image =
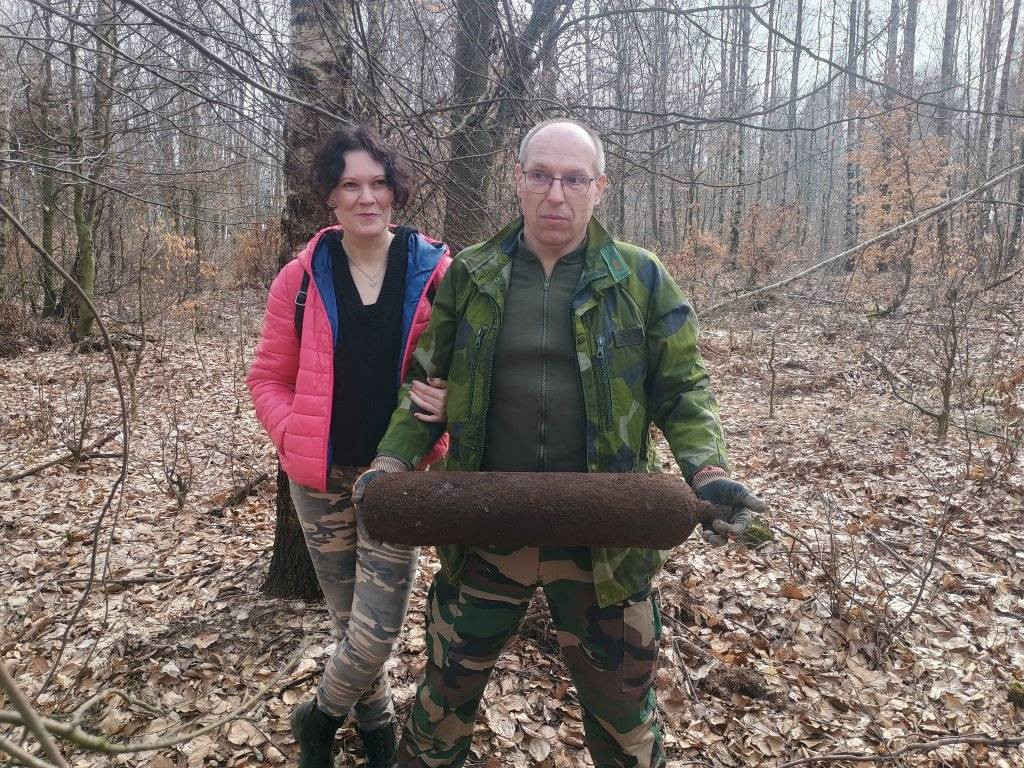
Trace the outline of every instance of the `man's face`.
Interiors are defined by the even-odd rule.
[[[517,190],[524,218],[526,243],[533,248],[541,248],[560,256],[572,251],[584,238],[587,225],[607,183],[605,173],[597,176],[595,147],[586,132],[572,124],[556,123],[543,128],[530,140],[524,164],[516,166]],[[542,173],[551,178],[571,178],[575,183],[552,181],[546,191],[534,191],[529,188],[544,185],[536,180]],[[579,182],[596,176],[592,182]]]

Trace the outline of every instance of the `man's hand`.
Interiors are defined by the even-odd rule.
[[[394,472],[408,471],[409,467],[401,460],[390,456],[379,456],[374,459],[369,468],[358,476],[353,485],[351,498],[354,508],[362,505],[367,487],[376,478],[382,475]]]
[[[716,506],[710,529],[703,524],[702,538],[714,547],[726,544],[730,536],[740,536],[745,532],[750,522],[750,513],[763,513],[767,507],[763,501],[751,493],[749,489],[741,483],[727,478],[719,478],[698,486],[696,493],[697,497]]]

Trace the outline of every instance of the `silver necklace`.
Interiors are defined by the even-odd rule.
[[[354,266],[367,280],[371,288],[376,289],[386,270],[387,265],[386,261],[379,274],[376,278],[364,270],[349,257],[348,262],[350,266]]]

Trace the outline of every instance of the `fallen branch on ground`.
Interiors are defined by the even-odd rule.
[[[285,677],[293,671],[303,657],[308,643],[304,641],[293,654],[286,665],[256,692],[237,707],[216,720],[191,732],[181,733],[153,741],[130,742],[121,744],[111,743],[107,736],[90,733],[82,729],[77,723],[81,718],[81,706],[68,722],[41,716],[25,701],[28,711],[0,710],[0,723],[21,726],[37,722],[39,730],[34,729],[45,748],[48,739],[52,746],[52,736],[63,738],[86,750],[108,754],[131,754],[155,751],[187,742],[218,729],[232,721],[241,719]],[[54,765],[66,768],[64,761],[49,763],[39,761],[35,764],[50,768]],[[0,751],[13,752],[7,749],[10,744],[0,741]],[[10,693],[5,680],[0,675],[0,685]],[[95,696],[85,704],[92,706],[98,701]],[[7,672],[0,661],[0,673]],[[113,693],[114,689],[104,693]]]
[[[942,747],[963,744],[1008,748],[1024,744],[1024,736],[1014,737],[1001,737],[982,734],[951,735],[931,741],[908,745],[898,750],[884,752],[873,755],[858,753],[829,753],[781,763],[777,768],[790,768],[824,762],[892,762],[912,753],[927,752],[933,751]]]
[[[0,477],[0,483],[7,482],[13,482],[38,473],[53,466],[70,461],[107,457],[121,457],[121,454],[96,454],[92,453],[122,433],[118,430],[113,430],[84,448],[80,451],[72,451],[55,459],[14,474]]]
[[[261,485],[269,479],[269,474],[261,472],[258,476],[245,482],[241,485],[235,487],[231,494],[223,503],[208,510],[208,514],[215,515],[221,515],[226,509],[243,501],[251,494],[254,489]]]

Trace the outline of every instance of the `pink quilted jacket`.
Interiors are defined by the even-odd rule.
[[[283,468],[292,481],[325,492],[330,460],[330,433],[334,370],[334,353],[338,322],[328,247],[320,247],[323,234],[338,227],[329,227],[316,233],[301,253],[281,270],[271,285],[261,337],[247,381],[258,417],[276,447]],[[432,296],[451,261],[448,246],[416,233],[410,235],[405,297],[403,301],[403,358],[397,387],[407,372],[410,356],[430,317]],[[295,300],[305,271],[311,275],[303,315],[301,340],[297,338],[295,328]],[[423,467],[445,455],[449,436],[443,435],[424,459]]]

